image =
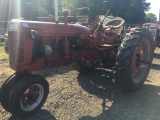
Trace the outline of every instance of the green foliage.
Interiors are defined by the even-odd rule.
[[[26,19],[32,19],[36,17],[47,16],[53,11],[52,5],[52,3],[53,5],[52,0],[46,0],[48,1],[44,0],[21,0],[21,7],[22,11],[21,16],[25,18]]]
[[[104,0],[73,0],[75,1],[74,5],[77,1],[77,6],[75,7],[89,7],[91,12],[92,19],[96,19],[95,18],[97,15],[106,14],[106,12],[113,4],[114,6],[111,11],[111,13],[112,15],[122,17],[128,23],[132,24],[139,23],[143,23],[144,21],[145,15],[145,11],[148,11],[149,9],[150,3],[147,3],[146,0],[109,0],[111,1],[103,4]],[[62,2],[67,1],[65,0],[61,0]],[[70,9],[70,7],[67,8]]]
[[[106,11],[113,5],[114,5],[113,10],[112,8],[111,13],[112,15],[122,17],[127,23],[131,24],[140,23],[144,22],[145,14],[145,12],[149,10],[150,3],[147,3],[146,0],[110,0],[111,1],[110,2],[102,4],[104,1],[105,0],[58,0],[59,2],[59,14],[62,15],[62,11],[65,9],[67,9],[69,11],[70,15],[73,15],[75,11],[76,8],[81,7],[89,7],[91,12],[91,16],[93,20],[94,20],[97,15],[106,14]],[[0,17],[1,20],[7,20],[8,15],[9,15],[7,10],[8,10],[9,1],[12,1],[11,6],[11,18],[23,17],[26,19],[32,19],[39,16],[47,16],[50,14],[54,14],[53,1],[55,0],[2,0],[4,2],[2,3],[0,0],[0,4],[2,4],[4,4],[4,6],[7,6],[0,9],[1,16]],[[6,12],[6,13],[3,14],[2,12],[4,9],[5,8]],[[18,5],[21,9],[20,10],[16,9],[18,8]],[[109,1],[109,0],[107,0],[105,1]]]
[[[103,11],[104,14],[104,10],[101,8],[105,6],[102,5],[102,2],[105,0],[79,0],[78,3],[77,7],[89,7],[91,12],[92,19],[96,19],[94,18],[98,15],[101,15]]]
[[[145,17],[145,22],[153,22],[157,21],[157,18],[155,14],[151,13],[147,13]]]
[[[59,0],[59,13],[62,14],[63,12],[63,10],[68,10],[70,15],[73,15],[75,11],[76,6],[78,2],[78,0]]]
[[[130,0],[129,6],[127,10],[126,11],[126,16],[124,16],[125,20],[129,23],[135,24],[136,23],[143,23],[145,15],[145,11],[149,10],[150,3],[147,3],[146,0]]]

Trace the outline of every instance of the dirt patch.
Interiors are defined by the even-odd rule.
[[[25,120],[160,120],[159,115],[160,107],[159,102],[160,104],[160,49],[156,49],[151,71],[143,87],[136,91],[132,92],[125,92],[115,83],[112,71],[104,69],[98,69],[90,73],[86,74],[80,74],[72,68],[72,66],[57,68],[59,69],[44,70],[36,73],[44,75],[48,81],[50,85],[50,92],[47,100],[42,109],[32,116],[28,118],[24,119]],[[10,69],[8,64],[8,60],[3,60],[5,61],[0,61],[0,86],[14,71]],[[13,117],[10,113],[6,112],[0,105],[0,119],[3,120],[7,119],[14,120],[22,120],[18,118]]]

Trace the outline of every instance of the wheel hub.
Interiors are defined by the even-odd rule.
[[[23,93],[23,95],[21,97],[20,103],[21,107],[24,111],[29,111],[33,109],[37,106],[38,106],[38,105],[42,99],[44,94],[44,90],[42,86],[38,84],[36,84],[31,86]]]
[[[136,48],[133,55],[132,62],[131,71],[132,69],[132,74],[133,76],[136,75],[142,66],[142,64],[143,63],[139,62],[144,60],[144,53],[143,48],[141,42]]]
[[[35,103],[36,100],[38,99],[39,96],[39,91],[41,90],[37,86],[32,86],[31,88],[28,89],[28,90],[26,90],[26,93],[23,95],[21,100],[22,100],[22,103],[24,106],[27,106],[27,105],[32,105],[33,103]],[[28,92],[28,93],[27,93]]]

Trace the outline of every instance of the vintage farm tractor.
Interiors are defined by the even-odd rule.
[[[155,47],[160,47],[160,22],[148,22],[150,23],[145,23],[141,26],[144,28],[150,31],[153,38]]]
[[[14,19],[10,21],[9,26],[8,38],[9,52],[9,59],[10,67],[17,72],[7,79],[1,87],[0,94],[1,104],[6,111],[10,112],[14,115],[20,117],[26,117],[34,113],[42,107],[46,100],[48,95],[49,89],[49,85],[47,81],[44,77],[39,75],[33,74],[31,72],[42,69],[46,67],[50,68],[54,68],[67,65],[73,63],[74,68],[81,73],[85,73],[100,67],[101,68],[107,68],[115,70],[116,81],[126,90],[132,90],[141,87],[149,73],[151,64],[153,57],[153,41],[149,31],[144,29],[134,29],[129,33],[125,36],[122,35],[122,31],[121,27],[125,21],[118,17],[114,17],[108,16],[109,10],[107,14],[103,16],[97,16],[95,22],[89,27],[83,26],[79,24],[73,24],[68,23],[68,12],[66,11],[63,12],[64,16],[64,23],[58,23],[58,15],[57,0],[55,0],[55,15],[56,23],[50,22],[27,21],[23,20],[18,20]]]

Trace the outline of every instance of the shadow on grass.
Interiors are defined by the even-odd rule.
[[[113,72],[114,71],[108,71],[104,69],[96,69],[96,70],[87,74],[79,74],[78,77],[78,82],[81,87],[90,94],[93,94],[100,98],[104,98],[102,99],[108,98],[112,98],[113,92],[114,94],[115,87],[118,87],[116,83],[115,85],[115,78]]]
[[[160,70],[160,64],[156,64],[152,63],[151,69]]]
[[[134,120],[159,119],[159,114],[160,108],[159,104],[160,98],[159,94],[160,92],[160,88],[159,86],[147,85],[143,85],[143,87],[135,91],[130,92],[126,92],[121,89],[114,81],[114,76],[112,72],[104,70],[97,70],[94,72],[92,72],[88,74],[84,75],[79,74],[78,79],[79,84],[85,91],[98,97],[102,99],[102,105],[101,103],[102,108],[102,112],[100,115],[94,116],[84,116],[79,119],[80,120],[118,120],[116,119],[123,120]]]
[[[159,59],[160,59],[160,53],[154,53],[154,58]]]

